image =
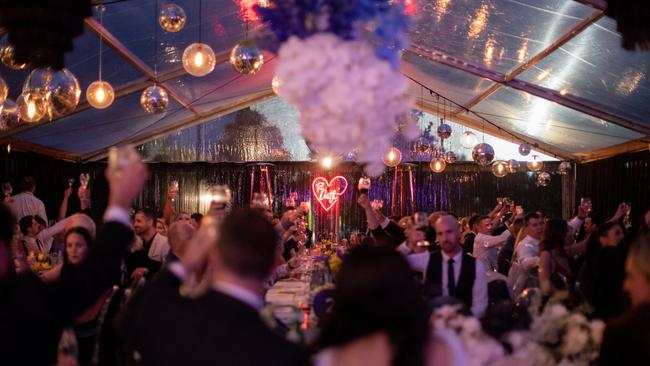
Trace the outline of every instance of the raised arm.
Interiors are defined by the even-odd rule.
[[[64,219],[67,215],[67,210],[69,199],[69,198],[72,194],[72,188],[68,187],[64,192],[63,200],[59,209],[57,221],[60,221]]]

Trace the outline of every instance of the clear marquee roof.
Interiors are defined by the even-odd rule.
[[[603,1],[541,0],[404,0],[413,14],[412,46],[403,52],[402,72],[413,81],[411,91],[423,113],[420,119],[422,127],[443,111],[438,99],[427,92],[422,85],[461,105],[444,109],[447,119],[454,123],[454,134],[458,136],[467,129],[474,129],[480,138],[483,130],[504,159],[516,154],[514,148],[522,139],[537,144],[537,150],[546,158],[590,160],[648,146],[650,142],[650,52],[630,52],[622,49],[614,20],[604,16]],[[187,25],[179,33],[168,33],[159,28],[155,18],[156,0],[126,0],[107,3],[102,26],[96,18],[87,20],[85,33],[75,40],[75,50],[66,55],[66,66],[78,77],[82,91],[98,77],[99,33],[104,37],[103,78],[115,87],[117,99],[107,110],[94,110],[83,99],[74,113],[54,121],[21,126],[12,130],[0,131],[0,142],[13,144],[14,148],[37,151],[68,160],[85,161],[102,159],[111,145],[128,142],[140,145],[152,160],[170,161],[309,160],[309,150],[300,136],[296,111],[273,94],[271,86],[275,63],[272,55],[266,55],[266,63],[258,74],[251,76],[238,75],[227,62],[230,49],[258,25],[242,20],[242,8],[254,1],[234,0],[204,0],[202,27],[203,38],[217,53],[218,64],[213,73],[201,78],[190,76],[182,69],[181,56],[185,47],[197,41],[199,31],[198,0],[174,0],[188,15]],[[169,91],[170,102],[164,114],[148,115],[140,108],[140,92],[155,81]],[[0,65],[0,73],[10,85],[10,98],[17,98],[28,71],[12,71]],[[250,132],[257,131],[243,146],[232,146],[227,140]],[[255,122],[237,120],[260,114],[263,120],[256,129]],[[452,140],[452,146],[460,155],[467,154]],[[263,149],[259,146],[258,134],[267,139]],[[259,113],[235,113],[248,107]]]

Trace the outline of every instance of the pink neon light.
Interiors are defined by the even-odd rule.
[[[341,176],[337,176],[328,181],[322,177],[315,178],[312,183],[312,191],[316,199],[327,212],[338,202],[340,196],[344,194],[347,188],[348,184],[347,180]],[[336,181],[340,182],[338,187],[332,187]]]

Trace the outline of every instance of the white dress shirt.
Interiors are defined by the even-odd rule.
[[[403,255],[407,255],[411,253],[411,250],[407,244],[407,241],[403,241],[396,249],[397,251]]]
[[[472,302],[471,311],[475,316],[480,317],[483,315],[488,304],[487,277],[485,268],[479,260],[476,260],[475,277],[472,292]],[[430,252],[422,252],[424,253],[411,254],[406,257],[412,269],[419,272],[423,273],[425,280],[427,277],[427,269],[429,264]],[[451,257],[442,252],[442,287],[443,295],[449,295],[448,288],[448,261]],[[459,279],[461,270],[463,253],[461,249],[453,258],[454,279],[457,284]]]
[[[533,268],[539,265],[539,246],[540,240],[534,238],[528,235],[519,242],[516,251],[516,258],[519,263],[523,269],[528,270]]]
[[[44,205],[42,201],[34,196],[31,192],[26,191],[16,195],[12,197],[13,201],[11,204],[11,208],[17,220],[29,215],[38,215],[47,223],[48,221]]]
[[[487,235],[479,232],[474,239],[473,250],[473,255],[477,260],[481,261],[486,269],[491,270],[496,270],[498,265],[498,258],[497,247],[502,246],[511,234],[509,230],[506,230],[498,236]]]

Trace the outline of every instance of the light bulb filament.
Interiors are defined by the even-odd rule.
[[[36,107],[34,101],[28,101],[27,108],[27,114],[30,119],[34,118],[34,117],[36,113]]]
[[[103,87],[101,87],[97,90],[96,94],[96,98],[97,102],[102,103],[105,99],[105,92]]]
[[[195,54],[194,59],[194,64],[198,67],[202,66],[204,62],[204,56],[202,52],[200,51],[199,51]]]

